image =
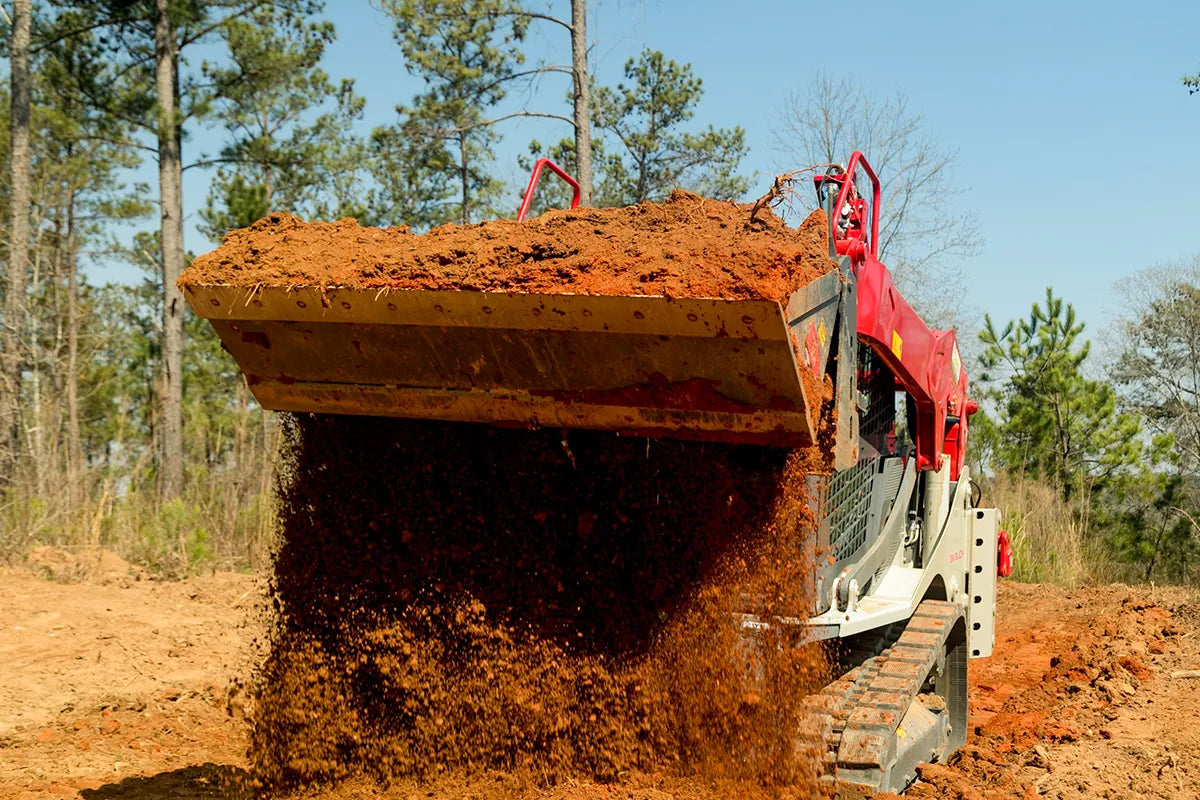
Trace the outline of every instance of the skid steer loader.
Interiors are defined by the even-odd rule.
[[[459,291],[377,291],[323,286],[282,287],[180,282],[193,311],[210,321],[264,408],[278,411],[392,416],[513,426],[579,428],[779,447],[813,446],[825,415],[835,415],[831,475],[809,478],[823,557],[814,579],[816,614],[806,619],[764,619],[742,614],[737,621],[749,638],[771,624],[805,626],[810,637],[838,641],[844,674],[805,702],[829,788],[844,797],[903,789],[915,779],[917,764],[945,759],[966,741],[968,659],[992,653],[997,573],[1008,558],[995,509],[982,508],[965,459],[970,415],[975,412],[954,331],[930,330],[899,292],[878,256],[880,183],[861,152],[844,165],[815,176],[816,194],[830,221],[829,253],[838,268],[797,290],[785,301]],[[829,382],[834,397],[823,404],[811,388]],[[543,163],[538,163],[522,206],[523,218]]]

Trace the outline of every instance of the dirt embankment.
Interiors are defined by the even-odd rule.
[[[832,270],[826,216],[818,210],[798,228],[791,228],[765,208],[752,222],[750,205],[710,200],[678,190],[667,201],[620,208],[553,211],[529,222],[495,221],[466,226],[446,225],[416,236],[404,228],[362,228],[352,219],[308,223],[286,214],[272,214],[249,228],[231,231],[218,249],[197,258],[180,279],[180,285],[196,284],[349,287],[389,290],[414,289],[549,292],[607,295],[662,295],[675,297],[785,300],[795,289]]]
[[[1056,798],[1200,798],[1200,731],[1194,723],[1200,711],[1200,679],[1175,677],[1200,663],[1200,593],[1177,589],[1153,591],[1117,586],[1066,592],[1046,586],[1005,585],[1000,608],[996,654],[990,659],[972,662],[971,738],[950,765],[931,765],[921,769],[922,782],[909,793],[913,796],[962,799],[1051,797]]]

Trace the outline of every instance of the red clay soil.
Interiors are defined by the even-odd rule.
[[[1168,770],[1128,746],[1113,740],[1155,738],[1154,729],[1171,726],[1170,689],[1154,667],[1155,661],[1177,648],[1181,631],[1167,605],[1148,598],[1147,593],[1118,586],[1065,592],[1048,587],[1015,585],[1008,588],[1007,603],[996,625],[1001,634],[994,657],[971,663],[971,726],[968,744],[946,765],[924,765],[919,769],[921,781],[907,794],[917,797],[981,800],[989,798],[1195,796],[1162,791],[1173,783],[1171,771],[1181,766],[1167,753]],[[1156,772],[1154,779],[1141,778],[1137,771]],[[1193,724],[1194,712],[1186,712],[1184,726]],[[1114,780],[1109,770],[1122,773]]]
[[[287,477],[281,492],[282,548],[277,558],[274,593],[280,621],[258,687],[251,751],[252,771],[260,785],[277,788],[361,780],[381,784],[451,775],[509,774],[518,784],[548,787],[580,781],[615,781],[634,771],[777,786],[812,795],[812,766],[795,755],[800,699],[826,679],[825,654],[815,645],[797,647],[776,631],[757,641],[741,639],[731,612],[805,614],[811,595],[812,520],[802,477],[813,469],[813,452],[622,437],[599,432],[513,431],[469,425],[304,415],[288,421]]]
[[[828,677],[824,652],[786,639],[799,633],[775,630],[747,639],[732,622],[734,611],[804,617],[812,600],[813,521],[803,477],[828,468],[820,452],[629,438],[610,433],[497,430],[482,426],[304,415],[289,419],[274,592],[280,619],[258,685],[251,748],[252,771],[260,785],[274,789],[345,780],[392,781],[497,771],[546,787],[579,779],[613,781],[634,770],[783,786],[812,795],[813,764],[796,756],[800,700]],[[832,270],[825,217],[819,212],[795,230],[765,210],[753,221],[751,207],[675,192],[668,201],[623,208],[550,212],[532,221],[441,227],[417,237],[404,229],[361,228],[352,220],[315,224],[278,214],[228,236],[219,249],[194,261],[179,283],[644,295],[785,300],[797,288]]]
[[[254,575],[218,574],[174,583],[101,573],[83,584],[74,569],[48,580],[24,569],[0,568],[0,609],[7,623],[0,628],[0,798],[18,800],[60,797],[84,800],[162,800],[168,798],[254,799],[245,754],[251,719],[259,712],[240,688],[261,651],[263,585]],[[971,741],[948,765],[929,766],[906,796],[972,800],[1045,797],[1060,800],[1192,800],[1200,781],[1200,679],[1188,676],[1200,666],[1200,590],[1111,586],[1073,591],[1005,582],[1001,585],[997,649],[990,659],[971,661]],[[687,765],[646,772],[629,771],[610,783],[567,778],[552,786],[527,776],[488,770],[438,772],[429,778],[401,777],[387,785],[367,776],[298,790],[294,800],[686,800],[748,800],[811,795],[778,789],[760,781],[681,776]],[[1033,742],[1017,724],[1022,718],[1048,738]]]
[[[489,291],[513,291],[607,295],[659,295],[675,297],[784,300],[799,287],[832,270],[826,217],[819,209],[798,228],[791,228],[765,208],[751,221],[751,205],[712,200],[679,190],[663,203],[647,202],[625,208],[554,210],[527,222],[500,220],[465,226],[445,225],[415,236],[405,228],[361,228],[353,219],[309,223],[280,212],[227,235],[219,248],[196,259],[180,280],[180,285],[213,284]]]

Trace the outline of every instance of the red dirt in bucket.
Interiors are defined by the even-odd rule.
[[[711,200],[678,190],[667,201],[620,208],[559,210],[522,223],[500,220],[465,226],[445,225],[415,236],[405,228],[362,228],[353,219],[309,223],[280,212],[227,235],[219,248],[197,258],[180,279],[180,284],[214,284],[485,291],[510,291],[607,295],[658,295],[670,297],[785,300],[798,288],[835,269],[829,257],[827,217],[820,209],[794,229],[765,209],[751,222],[751,205]]]

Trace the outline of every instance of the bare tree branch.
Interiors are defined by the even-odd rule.
[[[569,31],[573,29],[572,25],[565,20],[551,15],[541,13],[531,12],[497,11],[483,11],[479,12],[482,16],[501,17],[517,17],[531,19],[537,19],[554,23],[563,27]],[[454,14],[443,14],[441,15],[433,15],[437,18],[452,19],[460,15]]]
[[[448,138],[456,136],[462,133],[490,126],[510,119],[526,117],[554,119],[574,125],[574,120],[559,114],[524,111],[518,111],[495,118],[483,120],[467,125],[455,127],[426,129],[424,133],[432,138]]]
[[[804,90],[790,95],[777,116],[776,152],[785,160],[781,172],[799,163],[844,162],[854,150],[862,150],[881,179],[879,253],[910,300],[932,323],[944,326],[956,321],[962,324],[964,298],[968,296],[958,261],[977,252],[980,242],[977,220],[960,206],[963,189],[955,183],[951,172],[956,153],[941,149],[925,131],[923,115],[910,109],[908,100],[901,92],[885,98],[870,97],[858,83],[821,74]],[[804,210],[815,208],[816,198],[811,197]]]

